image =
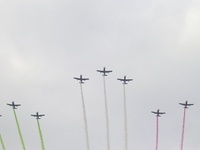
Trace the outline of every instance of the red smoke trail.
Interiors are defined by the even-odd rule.
[[[186,110],[186,107],[184,107],[184,112],[183,119],[182,132],[181,145],[181,150],[183,150],[184,134],[185,126]]]
[[[156,119],[156,150],[158,150],[158,138],[159,128],[159,124],[158,120],[159,116],[157,116]]]

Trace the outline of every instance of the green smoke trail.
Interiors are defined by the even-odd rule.
[[[2,150],[5,150],[5,146],[1,135],[0,133],[0,141],[2,146]]]
[[[41,142],[42,150],[46,150],[45,149],[43,138],[42,133],[40,126],[39,120],[37,119],[36,118],[37,121],[38,129],[40,137]]]
[[[15,110],[14,108],[13,110],[14,114],[17,126],[19,135],[20,137],[21,142],[23,150],[26,150],[25,146],[22,135],[19,124]]]

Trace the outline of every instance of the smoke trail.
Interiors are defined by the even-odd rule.
[[[103,76],[104,91],[105,103],[105,107],[106,121],[106,126],[107,140],[107,150],[110,150],[110,146],[109,135],[109,122],[108,111],[107,100],[106,89],[105,76]]]
[[[82,100],[83,115],[84,119],[85,129],[86,140],[87,146],[87,150],[91,149],[89,147],[89,141],[88,128],[87,122],[86,111],[85,106],[83,93],[82,84],[80,83],[81,94]]]
[[[0,133],[0,141],[2,146],[2,150],[5,150],[5,146],[1,135]]]
[[[35,119],[37,120],[38,129],[40,137],[41,142],[42,150],[45,150],[45,147],[43,139],[42,132],[40,126],[39,119]]]
[[[127,120],[127,114],[126,101],[126,96],[125,87],[125,83],[123,86],[124,100],[124,128],[125,132],[124,130],[125,134],[125,150],[129,149],[128,148],[128,133]]]
[[[159,124],[158,120],[159,116],[157,116],[156,119],[156,150],[158,150],[158,142],[159,128]]]
[[[186,110],[186,106],[184,109],[183,122],[182,127],[182,131],[181,144],[181,150],[183,150],[184,134],[185,126]]]
[[[14,108],[13,110],[14,114],[17,126],[19,135],[20,137],[21,142],[23,150],[26,150],[25,146],[22,135],[19,124],[15,110]]]

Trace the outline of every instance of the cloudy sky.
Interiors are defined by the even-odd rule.
[[[115,79],[125,76],[134,80],[126,86],[129,149],[148,150],[155,150],[155,129],[156,117],[149,112],[159,109],[167,113],[160,118],[159,143],[159,149],[166,150],[176,150],[180,148],[183,109],[178,103],[187,101],[196,104],[187,111],[185,133],[184,150],[199,150],[200,128],[200,121],[199,117],[200,111],[200,70],[199,66],[200,62],[200,2],[196,0],[139,0],[84,0],[0,0],[0,7],[0,115],[0,130],[7,150],[22,150],[12,110],[5,104],[14,101],[23,105],[16,110],[27,150],[37,150],[41,149],[38,133],[36,120],[29,115],[38,111],[47,115],[40,121],[45,144],[46,150],[86,150],[85,136],[82,109],[81,96],[79,83],[73,77],[81,75],[91,78],[83,86],[89,133],[89,137],[91,150],[106,150],[105,112],[103,90],[103,83],[102,76],[95,71],[104,67],[113,70],[106,78],[108,105],[110,124],[110,140],[111,150],[124,150],[123,95],[123,85]]]

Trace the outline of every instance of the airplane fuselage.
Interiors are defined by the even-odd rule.
[[[96,71],[104,74],[101,76],[107,76],[107,72],[108,73],[112,72],[112,70],[106,70],[104,66],[103,70],[98,70]]]
[[[81,78],[74,77],[74,79],[81,81],[78,83],[83,84],[85,83],[83,81],[89,80],[89,78],[83,78],[81,74],[80,77]]]

